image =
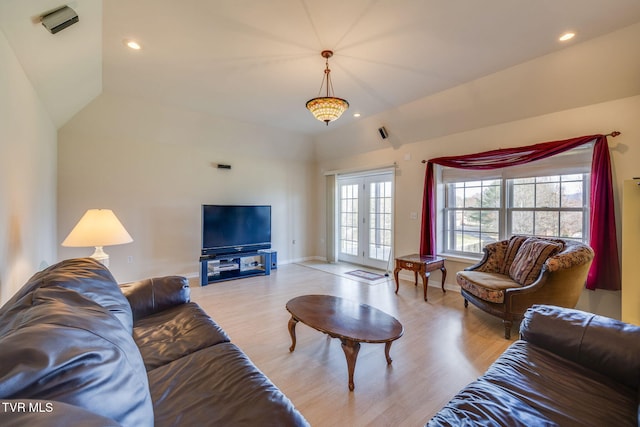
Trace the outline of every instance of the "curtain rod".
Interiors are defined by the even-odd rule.
[[[621,134],[621,132],[617,131],[612,131],[611,133],[603,135],[606,137],[610,136],[615,138]],[[423,163],[423,164],[428,162],[428,160],[424,160],[424,159],[420,162]]]

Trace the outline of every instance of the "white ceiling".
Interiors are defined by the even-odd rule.
[[[37,90],[53,93],[46,105],[52,110],[58,127],[95,96],[97,79],[104,92],[130,96],[181,108],[309,134],[323,133],[327,128],[304,108],[305,102],[318,94],[325,64],[319,52],[329,48],[336,53],[330,61],[335,95],[347,99],[352,104],[346,115],[328,126],[335,128],[408,103],[640,21],[640,0],[324,0],[106,0],[77,0],[67,3],[78,11],[81,22],[53,36],[31,22],[33,15],[59,5],[52,0],[0,0],[0,24]],[[568,29],[577,32],[575,39],[563,45],[556,38]],[[139,40],[143,47],[139,52],[124,47],[123,39]],[[95,69],[96,57],[102,60],[102,71]],[[71,96],[65,108],[56,104]],[[363,114],[361,119],[353,118],[354,111]]]
[[[102,0],[76,0],[66,3],[78,13],[80,22],[54,35],[50,34],[38,21],[39,16],[64,4],[57,0],[0,0],[0,28],[12,47],[15,54],[44,104],[56,126],[60,127],[102,91]]]

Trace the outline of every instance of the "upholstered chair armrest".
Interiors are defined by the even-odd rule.
[[[150,278],[139,281],[122,284],[120,286],[121,290],[128,300],[132,310],[134,321],[155,313],[190,301],[190,289],[187,278],[180,276],[164,276],[166,277]]]
[[[533,305],[525,314],[520,327],[521,339],[607,376],[634,389],[638,389],[640,380],[640,327],[602,316],[578,310],[546,305]]]
[[[550,257],[546,260],[545,265],[548,271],[553,272],[570,268],[592,262],[594,255],[593,249],[588,246],[578,242],[566,241],[564,249],[555,255]]]
[[[506,251],[509,243],[510,242],[506,240],[488,244],[483,249],[483,258],[476,264],[464,269],[467,271],[471,271],[475,270],[490,273],[502,273],[504,269]]]

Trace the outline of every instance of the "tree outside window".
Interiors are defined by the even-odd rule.
[[[588,191],[589,174],[553,175],[506,179],[505,178],[474,181],[452,182],[446,184],[446,190],[444,224],[444,243],[446,252],[473,255],[481,254],[483,247],[489,243],[504,239],[515,234],[571,239],[587,241],[588,207],[586,202]]]

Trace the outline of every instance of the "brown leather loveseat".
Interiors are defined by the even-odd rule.
[[[307,422],[290,401],[229,339],[227,335],[197,304],[189,302],[190,290],[186,279],[178,276],[150,279],[119,286],[104,265],[88,258],[65,260],[36,274],[0,309],[0,425],[7,426],[145,426],[254,426],[308,426]]]
[[[545,305],[535,305],[526,312],[520,327],[520,340],[514,342],[479,379],[468,385],[455,396],[427,423],[427,427],[446,426],[530,426],[595,427],[610,426],[623,427],[640,425],[640,327],[605,317],[577,310]]]

